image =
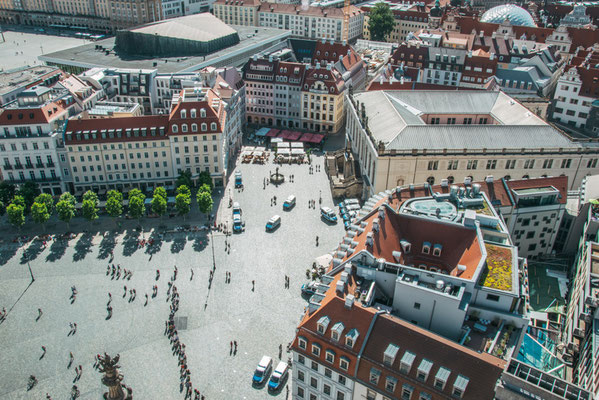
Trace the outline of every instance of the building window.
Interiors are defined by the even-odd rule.
[[[561,164],[561,168],[563,169],[566,168],[570,168],[572,159],[563,159]]]
[[[172,132],[174,133],[178,133],[178,126],[175,124],[174,123],[171,127]]]
[[[326,350],[326,357],[325,357],[327,362],[332,363],[333,363],[335,359],[335,355],[334,351],[330,350]]]
[[[467,169],[470,170],[477,169],[477,161],[479,160],[468,160]]]
[[[397,384],[397,380],[394,378],[389,376],[386,379],[385,389],[390,392],[394,392],[395,389]]]
[[[402,387],[402,392],[401,399],[404,400],[410,400],[412,395],[414,391],[414,387],[408,384],[404,384]]]
[[[413,306],[415,310],[416,309],[419,310],[421,308],[421,304],[417,302],[415,302]]]
[[[529,159],[527,160],[526,160],[524,165],[524,169],[530,169],[534,168],[535,159]]]
[[[552,168],[553,160],[554,159],[545,159],[543,162],[543,168],[546,169]]]
[[[303,337],[298,337],[298,345],[301,349],[305,350],[307,346],[307,340]]]
[[[458,168],[458,160],[453,160],[448,162],[448,170],[457,170]]]
[[[341,358],[340,356],[340,361],[339,365],[341,369],[347,371],[349,367],[350,360],[347,358],[342,356]]]
[[[371,367],[369,380],[371,384],[377,385],[378,384],[381,373],[381,371],[375,368],[372,368]]]
[[[311,364],[311,369],[315,371],[318,371],[319,367],[318,363],[314,361],[312,361]]]
[[[302,382],[306,381],[305,380],[305,376],[303,371],[299,370],[298,371],[298,380]]]
[[[487,294],[486,298],[490,301],[498,302],[500,298],[498,295],[491,294]]]
[[[438,161],[429,161],[428,164],[428,170],[437,170],[438,168]]]
[[[487,170],[491,170],[496,168],[496,166],[497,160],[488,160],[486,168]]]
[[[314,388],[318,388],[318,382],[317,378],[313,377],[311,377],[310,380],[310,386]]]
[[[299,354],[298,355],[298,362],[301,364],[305,364],[305,357],[303,355]]]

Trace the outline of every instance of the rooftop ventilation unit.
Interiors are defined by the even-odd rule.
[[[473,196],[479,196],[480,194],[481,185],[477,183],[476,183],[472,185],[472,192]]]
[[[348,282],[349,275],[348,272],[344,271],[341,273],[340,280],[345,283]]]
[[[485,181],[487,183],[493,183],[494,179],[492,175],[488,175],[490,176],[486,176]]]
[[[373,234],[372,232],[368,232],[366,239],[366,245],[368,246],[372,246],[373,244]]]
[[[394,259],[398,264],[400,261],[402,253],[399,251],[393,251],[392,254]]]
[[[441,187],[448,187],[449,184],[447,179],[442,179],[441,182]]]
[[[384,219],[385,218],[385,214],[384,207],[382,206],[378,208],[378,212],[379,216],[380,219]]]
[[[352,308],[355,301],[355,297],[353,295],[349,294],[348,294],[345,299],[345,308],[350,309]]]

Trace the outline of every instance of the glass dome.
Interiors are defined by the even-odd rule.
[[[483,22],[502,24],[507,18],[512,25],[535,27],[537,26],[529,12],[524,9],[513,4],[506,4],[491,8],[483,14],[480,21]]]

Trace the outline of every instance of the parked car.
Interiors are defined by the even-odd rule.
[[[314,281],[309,281],[311,282],[302,285],[301,290],[302,294],[309,295],[311,295],[315,293],[316,291],[317,283]]]
[[[268,390],[275,391],[281,388],[281,383],[284,382],[287,377],[288,371],[288,365],[286,362],[280,361],[274,371],[268,383]]]
[[[337,222],[337,216],[336,216],[334,211],[328,207],[321,207],[320,212],[321,210],[321,217],[325,219],[327,221],[335,223]]]
[[[359,205],[359,200],[354,198],[352,198],[344,200],[344,204],[347,205],[356,204],[354,205]]]
[[[272,231],[276,229],[281,223],[281,218],[279,215],[275,215],[269,219],[266,225],[266,231]]]
[[[252,379],[254,384],[261,384],[265,382],[268,378],[271,372],[272,368],[272,358],[266,355],[262,357],[262,358],[258,364]]]
[[[238,188],[243,186],[242,179],[242,174],[240,171],[236,171],[235,174],[235,187]]]
[[[234,214],[233,217],[233,231],[236,233],[240,233],[244,230],[245,226],[245,223],[243,222],[240,214]]]
[[[294,195],[290,195],[285,201],[283,204],[283,209],[287,211],[291,210],[295,205],[296,203],[296,198]]]

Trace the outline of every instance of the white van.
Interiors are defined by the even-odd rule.
[[[258,364],[253,376],[253,383],[260,384],[264,383],[269,376],[272,369],[272,358],[264,355]]]
[[[288,371],[288,365],[286,362],[280,361],[273,373],[269,381],[268,386],[268,390],[276,391],[280,388],[282,383],[284,382],[287,377]]]
[[[296,203],[296,198],[294,195],[290,195],[285,201],[283,204],[283,209],[287,211],[294,207]]]

